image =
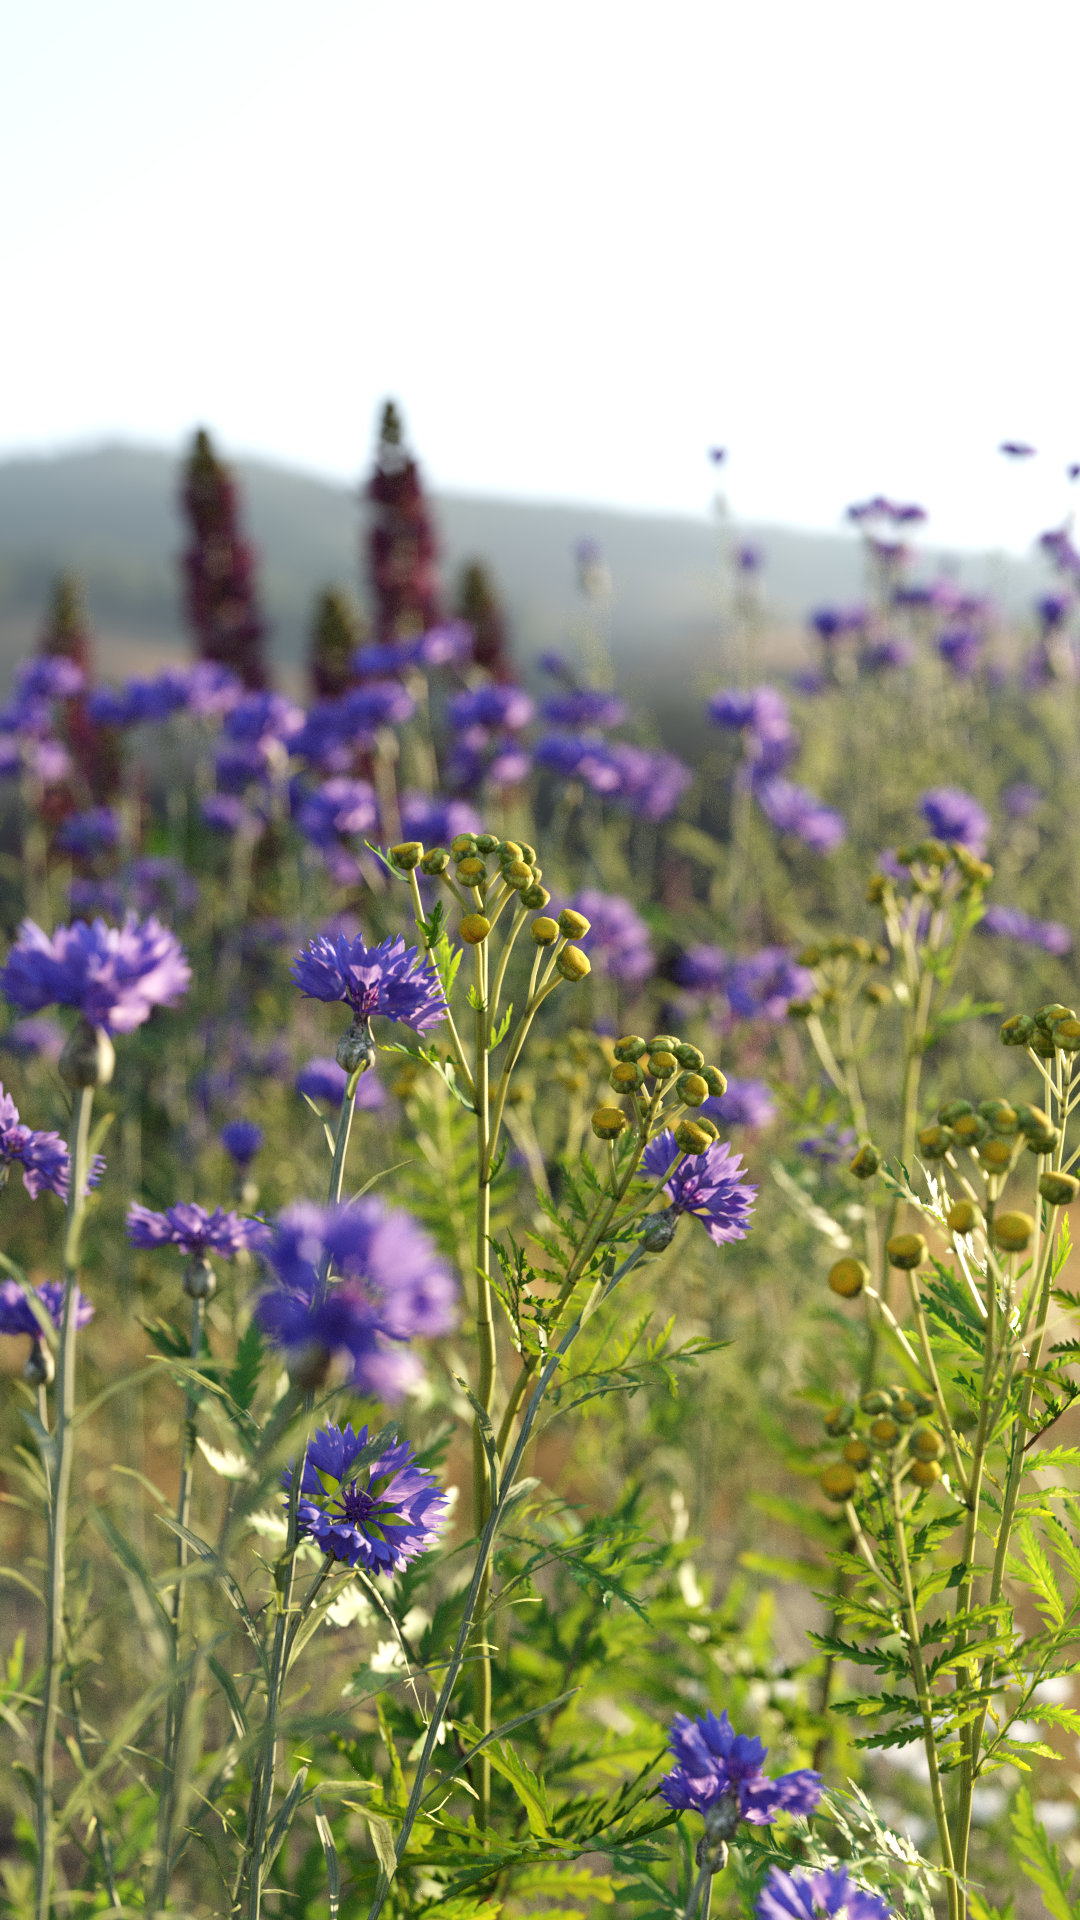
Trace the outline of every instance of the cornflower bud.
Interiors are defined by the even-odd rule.
[[[961,1118],[973,1115],[975,1111],[973,1104],[965,1099],[958,1099],[940,1106],[938,1113],[938,1118],[941,1124],[948,1127],[953,1127]]]
[[[934,1428],[927,1426],[916,1426],[911,1432],[908,1439],[908,1448],[913,1457],[924,1460],[938,1460],[944,1455],[945,1449],[944,1442],[941,1436]]]
[[[389,857],[394,866],[401,872],[410,872],[419,865],[424,855],[425,850],[422,841],[409,841],[392,846],[389,850]]]
[[[1012,1253],[1022,1252],[1028,1247],[1035,1228],[1035,1222],[1031,1215],[1019,1210],[1009,1210],[996,1215],[993,1222],[993,1235],[995,1243],[1000,1250]]]
[[[827,1433],[832,1437],[836,1437],[849,1431],[854,1423],[854,1410],[846,1404],[841,1404],[829,1410],[824,1419],[824,1426]]]
[[[878,1149],[870,1141],[861,1145],[849,1165],[849,1171],[858,1179],[865,1180],[873,1177],[881,1169],[882,1157]]]
[[[523,905],[533,911],[541,909],[549,904],[551,897],[550,892],[541,885],[536,884],[524,889],[519,896]]]
[[[564,908],[559,916],[558,922],[561,933],[571,940],[578,940],[588,934],[591,928],[591,922],[583,915],[571,908]]]
[[[350,1078],[358,1070],[367,1071],[375,1064],[376,1053],[367,1018],[357,1017],[338,1042],[335,1052],[336,1062]]]
[[[853,1436],[846,1444],[843,1450],[843,1460],[857,1471],[865,1469],[869,1464],[872,1457],[870,1448],[863,1439]]]
[[[1046,1171],[1039,1177],[1038,1189],[1042,1198],[1054,1207],[1071,1204],[1075,1200],[1080,1189],[1080,1180],[1073,1176],[1062,1172]]]
[[[940,1464],[935,1460],[930,1461],[917,1459],[912,1464],[910,1470],[910,1477],[920,1488],[928,1488],[942,1479],[942,1470]]]
[[[702,1070],[702,1076],[706,1081],[710,1096],[716,1098],[723,1097],[727,1090],[727,1077],[720,1069],[713,1065],[706,1065]]]
[[[685,1042],[681,1042],[672,1049],[680,1065],[687,1070],[699,1072],[704,1068],[705,1062],[704,1054],[697,1048]]]
[[[476,847],[481,854],[486,855],[496,852],[500,844],[499,837],[490,833],[485,832],[476,836]]]
[[[963,1147],[971,1147],[978,1144],[985,1137],[987,1130],[986,1122],[975,1112],[960,1115],[951,1128],[957,1143]]]
[[[947,1126],[935,1124],[922,1129],[917,1136],[918,1147],[924,1158],[931,1160],[943,1159],[953,1146],[953,1134]]]
[[[635,1062],[617,1060],[610,1073],[609,1083],[614,1090],[621,1094],[633,1094],[644,1084],[644,1072]]]
[[[674,1135],[676,1143],[683,1152],[690,1155],[697,1155],[707,1151],[715,1136],[694,1121],[684,1118],[675,1126]]]
[[[927,1242],[921,1233],[905,1233],[891,1237],[886,1244],[886,1254],[891,1265],[903,1270],[913,1270],[923,1263],[927,1256]]]
[[[535,883],[532,868],[523,861],[515,860],[506,863],[502,869],[502,875],[507,884],[516,890],[523,890]]]
[[[446,849],[439,847],[425,852],[419,863],[421,872],[430,876],[437,876],[445,872],[450,863],[450,856]]]
[[[846,1502],[855,1490],[857,1485],[857,1475],[853,1468],[845,1462],[836,1462],[826,1467],[819,1476],[819,1483],[823,1492],[828,1499],[838,1504]]]
[[[451,842],[450,851],[453,858],[459,861],[474,854],[477,849],[477,837],[470,833],[457,835]]]
[[[115,1068],[115,1051],[110,1035],[103,1027],[94,1027],[87,1019],[81,1019],[69,1035],[58,1062],[58,1074],[67,1086],[78,1089],[107,1085],[112,1079]]]
[[[955,1234],[966,1235],[974,1231],[981,1219],[980,1211],[973,1202],[967,1199],[960,1199],[952,1205],[946,1217],[947,1226]]]
[[[487,869],[484,861],[478,856],[468,856],[458,864],[456,875],[457,881],[463,886],[471,888],[481,885],[487,878]]]
[[[979,1115],[988,1125],[995,1134],[1005,1138],[1013,1138],[1018,1130],[1018,1117],[1015,1109],[1005,1099],[995,1098],[981,1102],[977,1110]]]
[[[1035,1022],[1030,1015],[1021,1013],[1010,1017],[1003,1022],[999,1031],[1000,1042],[1006,1046],[1028,1046],[1035,1029]]]
[[[572,982],[577,982],[585,978],[591,970],[591,964],[588,957],[581,948],[571,945],[566,945],[556,958],[556,969],[565,980]]]
[[[625,1112],[620,1108],[609,1106],[603,1106],[596,1109],[591,1116],[591,1124],[593,1132],[599,1139],[612,1141],[618,1138],[627,1128],[628,1122]]]
[[[709,1096],[708,1083],[699,1072],[687,1071],[680,1074],[676,1082],[676,1094],[685,1104],[696,1107],[701,1105]]]
[[[1080,1050],[1080,1021],[1075,1016],[1057,1021],[1052,1029],[1052,1037],[1057,1048],[1069,1054],[1073,1054]]]
[[[463,943],[473,946],[482,944],[491,932],[491,923],[483,914],[473,913],[463,917],[458,928],[458,935]]]
[[[34,1339],[23,1370],[23,1379],[29,1386],[38,1387],[50,1385],[55,1377],[55,1362],[51,1351],[42,1340]]]
[[[1006,1140],[991,1138],[983,1142],[979,1150],[979,1158],[985,1170],[990,1173],[999,1173],[1008,1169],[1012,1158],[1012,1148]]]
[[[661,1253],[671,1244],[677,1223],[678,1216],[673,1208],[670,1208],[646,1215],[641,1236],[641,1245],[647,1253]]]
[[[635,1035],[620,1037],[614,1043],[613,1050],[616,1060],[633,1062],[638,1061],[645,1055],[648,1050],[645,1040]]]
[[[557,923],[548,916],[540,916],[531,923],[531,935],[537,947],[545,947],[553,944],[559,939],[559,931]]]
[[[186,1266],[182,1283],[185,1294],[194,1300],[208,1300],[216,1290],[216,1276],[207,1258],[203,1255],[193,1257]]]
[[[678,1064],[673,1053],[665,1051],[650,1052],[646,1064],[646,1069],[653,1078],[661,1080],[667,1080],[677,1072]]]
[[[854,1298],[858,1296],[871,1279],[871,1272],[866,1263],[851,1256],[840,1258],[830,1269],[828,1275],[828,1284],[831,1290],[842,1298]]]
[[[888,1450],[896,1444],[900,1437],[901,1430],[896,1420],[889,1414],[879,1416],[873,1421],[869,1430],[869,1437],[872,1445],[880,1450]]]

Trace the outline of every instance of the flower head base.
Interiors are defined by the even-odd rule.
[[[354,1568],[359,1566],[371,1574],[392,1575],[437,1543],[447,1518],[447,1500],[429,1473],[414,1464],[415,1456],[406,1443],[397,1443],[365,1464],[356,1465],[370,1441],[366,1426],[354,1433],[350,1423],[343,1430],[331,1424],[313,1436],[305,1458],[297,1510],[300,1535],[312,1538],[325,1554]],[[282,1483],[290,1489],[293,1473],[286,1469]]]
[[[425,1032],[446,1017],[446,1002],[435,973],[420,966],[418,948],[406,949],[403,937],[389,938],[371,948],[365,947],[362,939],[339,934],[333,939],[321,935],[313,939],[293,963],[290,976],[305,996],[328,1002],[345,1002],[352,1008],[356,1021],[367,1021],[376,1014],[411,1026],[416,1032]]]
[[[720,1245],[744,1238],[748,1232],[757,1189],[739,1179],[744,1170],[741,1156],[732,1154],[728,1142],[714,1142],[704,1151],[670,1171],[679,1151],[674,1134],[666,1129],[648,1145],[642,1159],[643,1170],[655,1180],[667,1175],[664,1188],[675,1214],[691,1213],[701,1220],[714,1244]]]
[[[674,1718],[669,1745],[677,1764],[661,1783],[660,1790],[668,1805],[679,1811],[694,1809],[706,1816],[723,1801],[732,1805],[732,1830],[739,1821],[758,1826],[771,1824],[782,1811],[809,1816],[816,1808],[822,1791],[821,1775],[809,1770],[799,1770],[771,1779],[762,1770],[767,1751],[759,1740],[735,1733],[725,1712],[718,1717],[710,1711],[694,1720],[680,1714]],[[731,1832],[716,1837],[731,1838]]]
[[[790,1874],[773,1867],[758,1899],[756,1909],[757,1920],[892,1920],[892,1910],[882,1897],[857,1886],[850,1881],[846,1866],[811,1873],[801,1872]]]
[[[18,939],[0,976],[0,990],[20,1010],[31,1013],[53,1004],[76,1007],[90,1026],[110,1034],[131,1032],[147,1019],[155,1006],[172,1004],[188,987],[192,974],[176,936],[151,916],[142,921],[129,912],[121,927],[108,927],[101,919],[59,927],[50,939],[33,921],[23,921]]]
[[[202,1257],[212,1253],[231,1261],[240,1251],[261,1249],[269,1232],[263,1223],[217,1208],[211,1213],[194,1203],[181,1203],[158,1213],[133,1202],[127,1215],[128,1237],[132,1245],[142,1248],[155,1248],[171,1244],[191,1257]]]

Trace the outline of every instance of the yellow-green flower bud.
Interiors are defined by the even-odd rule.
[[[612,1141],[618,1138],[626,1129],[629,1123],[625,1112],[620,1108],[612,1106],[601,1106],[594,1111],[591,1118],[591,1125],[594,1133],[599,1139]]]
[[[855,1490],[857,1485],[857,1475],[854,1469],[844,1461],[829,1464],[820,1474],[819,1483],[823,1492],[828,1499],[838,1504],[846,1502]]]
[[[724,1073],[714,1065],[706,1065],[701,1071],[707,1085],[710,1096],[716,1098],[721,1098],[727,1092],[727,1079]]]
[[[1028,1046],[1036,1025],[1030,1015],[1021,1013],[1010,1017],[1003,1022],[999,1031],[1000,1042],[1006,1046]]]
[[[534,861],[530,865],[530,869],[535,883],[542,879],[543,871],[542,867]]]
[[[912,1429],[908,1439],[908,1448],[913,1457],[924,1460],[938,1460],[944,1455],[945,1445],[941,1436],[933,1427],[920,1425]]]
[[[1039,1155],[1050,1153],[1057,1147],[1060,1138],[1059,1129],[1050,1126],[1042,1132],[1029,1134],[1026,1141],[1027,1149],[1034,1154]]]
[[[535,848],[528,843],[523,841],[520,844],[521,857],[530,864],[534,863],[537,857]]]
[[[875,872],[870,878],[867,885],[865,896],[868,904],[879,905],[883,902],[889,883],[887,876],[879,872]]]
[[[615,1091],[621,1094],[633,1094],[644,1084],[644,1073],[635,1061],[616,1061],[609,1076],[609,1083]]]
[[[439,847],[425,852],[419,863],[421,871],[426,875],[435,876],[442,874],[450,864],[450,855],[446,849]]]
[[[997,1138],[989,1138],[984,1141],[979,1149],[979,1159],[985,1170],[990,1173],[1001,1173],[1007,1170],[1011,1163],[1012,1149],[1008,1141]]]
[[[957,1144],[963,1147],[973,1147],[986,1137],[987,1124],[977,1113],[972,1112],[960,1116],[953,1125],[952,1129]]]
[[[705,1067],[705,1058],[703,1053],[697,1048],[685,1042],[681,1042],[672,1049],[681,1067],[691,1071],[699,1072]]]
[[[887,1450],[894,1446],[900,1438],[901,1430],[896,1420],[889,1413],[874,1419],[869,1430],[869,1437],[873,1446],[882,1450]]]
[[[424,853],[423,842],[411,841],[397,844],[389,849],[389,857],[394,866],[402,872],[412,871],[419,865]]]
[[[927,1256],[927,1242],[921,1233],[904,1233],[891,1237],[886,1244],[886,1254],[891,1265],[903,1270],[913,1270],[922,1264]]]
[[[806,1019],[820,1010],[823,1003],[818,995],[804,998],[793,998],[789,1001],[787,1011],[789,1019]]]
[[[945,1157],[953,1145],[953,1134],[947,1126],[934,1124],[921,1130],[917,1136],[918,1149],[926,1160],[937,1160]]]
[[[891,1405],[891,1396],[878,1388],[867,1392],[860,1398],[860,1408],[863,1413],[869,1415],[876,1415],[889,1412]]]
[[[458,861],[476,853],[477,845],[477,837],[471,833],[457,835],[451,842],[450,852],[453,858]]]
[[[464,916],[459,925],[458,932],[459,938],[466,944],[473,946],[483,943],[487,938],[491,930],[491,923],[484,915],[475,913]]]
[[[981,1102],[977,1110],[979,1115],[998,1136],[1006,1138],[1015,1137],[1019,1123],[1017,1113],[1010,1103],[999,1097]]]
[[[901,1425],[910,1426],[917,1417],[917,1411],[915,1405],[905,1394],[894,1399],[892,1411],[894,1416]]]
[[[685,1104],[696,1107],[701,1105],[709,1096],[708,1083],[699,1072],[687,1071],[680,1074],[676,1082],[676,1091],[678,1096]]]
[[[568,939],[577,940],[588,934],[591,928],[591,922],[583,915],[571,908],[564,908],[559,916],[559,924],[560,930]]]
[[[1061,1172],[1047,1171],[1039,1177],[1038,1188],[1041,1196],[1050,1205],[1055,1207],[1072,1204],[1080,1190],[1080,1181],[1072,1175]]]
[[[889,1004],[893,998],[892,989],[887,983],[871,981],[864,984],[861,990],[861,998],[870,1004],[879,1007]]]
[[[698,1155],[706,1152],[713,1142],[714,1136],[695,1121],[685,1118],[677,1123],[674,1132],[675,1142],[683,1152],[690,1155]]]
[[[950,849],[954,860],[964,879],[970,885],[985,885],[993,878],[994,868],[990,863],[983,861],[971,853],[970,849],[959,843],[952,843]]]
[[[541,885],[536,884],[524,889],[519,896],[523,905],[533,911],[541,909],[549,904],[551,897],[550,892]]]
[[[1080,1021],[1074,1016],[1059,1021],[1052,1027],[1052,1037],[1056,1047],[1066,1053],[1073,1054],[1080,1050]]]
[[[523,851],[519,844],[511,840],[500,841],[497,851],[497,855],[500,865],[515,860],[521,860],[523,856]]]
[[[831,1290],[842,1298],[854,1298],[858,1296],[871,1279],[870,1268],[862,1261],[849,1255],[837,1261],[829,1270],[828,1283]]]
[[[922,864],[931,867],[944,867],[950,858],[950,849],[946,844],[935,838],[929,838],[918,843],[914,850],[914,858]]]
[[[879,1170],[882,1163],[882,1157],[878,1149],[869,1141],[861,1145],[849,1165],[849,1171],[860,1180],[871,1179]]]
[[[942,1469],[938,1461],[934,1460],[929,1461],[920,1459],[916,1459],[912,1464],[910,1470],[910,1477],[920,1488],[928,1488],[941,1480],[942,1476]]]
[[[933,1412],[935,1403],[931,1397],[915,1389],[907,1389],[907,1397],[913,1406],[918,1417],[924,1418]]]
[[[467,856],[457,867],[456,878],[462,886],[471,888],[482,885],[487,879],[487,869],[483,860],[478,856]]]
[[[528,888],[535,883],[532,867],[522,861],[510,861],[503,866],[502,875],[507,884],[516,890]]]
[[[619,1038],[614,1043],[613,1050],[616,1060],[636,1062],[642,1058],[648,1050],[646,1041],[639,1036],[631,1035]]]
[[[673,1053],[666,1051],[659,1051],[649,1053],[646,1065],[648,1073],[656,1079],[667,1080],[678,1071],[678,1063]]]
[[[476,836],[476,845],[479,852],[485,855],[491,854],[498,849],[500,842],[498,836],[484,831]]]
[[[719,1138],[719,1130],[711,1119],[699,1114],[695,1119],[693,1124],[701,1131],[706,1132],[712,1142]]]
[[[853,1408],[845,1404],[839,1404],[831,1409],[825,1416],[824,1421],[825,1430],[832,1437],[837,1437],[849,1431],[853,1425],[855,1416]]]
[[[797,956],[797,964],[806,968],[815,968],[820,964],[823,956],[821,947],[815,944],[811,944],[804,947]]]
[[[1035,1025],[1048,1034],[1060,1020],[1075,1018],[1075,1010],[1060,1003],[1048,1003],[1036,1010],[1034,1017]]]
[[[678,1036],[667,1034],[653,1036],[648,1042],[648,1049],[649,1053],[667,1052],[677,1056],[677,1050],[682,1043]]]
[[[846,1444],[843,1450],[843,1458],[845,1462],[857,1471],[862,1471],[869,1465],[872,1457],[870,1448],[863,1439],[853,1436]]]
[[[971,1102],[963,1099],[957,1099],[942,1105],[938,1112],[938,1119],[942,1125],[952,1127],[963,1117],[971,1115],[976,1111]]]
[[[559,939],[559,929],[556,921],[547,916],[539,916],[531,924],[531,934],[536,946],[545,947],[553,944]]]
[[[1003,1251],[1013,1253],[1022,1252],[1028,1247],[1035,1229],[1035,1223],[1032,1216],[1020,1210],[1008,1210],[996,1215],[993,1221],[993,1236],[996,1246]]]
[[[981,1213],[977,1206],[968,1199],[960,1199],[951,1206],[946,1217],[947,1226],[954,1234],[967,1235],[974,1231],[981,1221]]]
[[[1051,1034],[1036,1026],[1031,1036],[1030,1043],[1031,1050],[1040,1058],[1050,1060],[1055,1059],[1056,1051],[1053,1039]]]
[[[582,949],[573,945],[566,945],[556,958],[556,969],[565,980],[572,982],[578,982],[586,977],[591,971],[591,962]]]

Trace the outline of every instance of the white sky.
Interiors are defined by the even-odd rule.
[[[397,394],[428,478],[449,488],[702,513],[713,490],[706,445],[730,448],[723,484],[741,516],[830,528],[848,501],[878,489],[930,508],[930,534],[950,544],[1020,548],[1071,504],[1063,466],[1080,458],[1077,216],[1080,7],[1070,0],[414,0],[9,0],[0,27],[0,455],[118,437],[169,443],[206,421],[228,452],[249,451],[349,479],[367,464],[379,397]],[[1010,464],[994,451],[1002,437],[1034,441],[1039,460]]]

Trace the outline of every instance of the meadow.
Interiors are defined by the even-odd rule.
[[[849,510],[865,549],[863,601],[809,610],[803,662],[763,682],[770,616],[761,555],[724,532],[724,660],[682,751],[622,695],[610,659],[604,555],[580,546],[580,627],[533,664],[514,659],[491,580],[476,566],[448,612],[420,473],[388,408],[370,481],[364,608],[332,589],[314,607],[307,704],[274,690],[241,499],[205,434],[180,476],[192,665],[114,686],[99,683],[75,586],[62,581],[0,719],[4,1234],[0,1315],[4,1666],[0,1697],[0,1875],[14,1920],[60,1915],[565,1917],[997,1920],[1080,1912],[1075,1806],[1080,1538],[1076,1280],[1070,1264],[1080,1021],[1071,1003],[1080,782],[1080,555],[1066,526],[1040,536],[1046,591],[1021,623],[920,563],[921,509],[879,496]]]

